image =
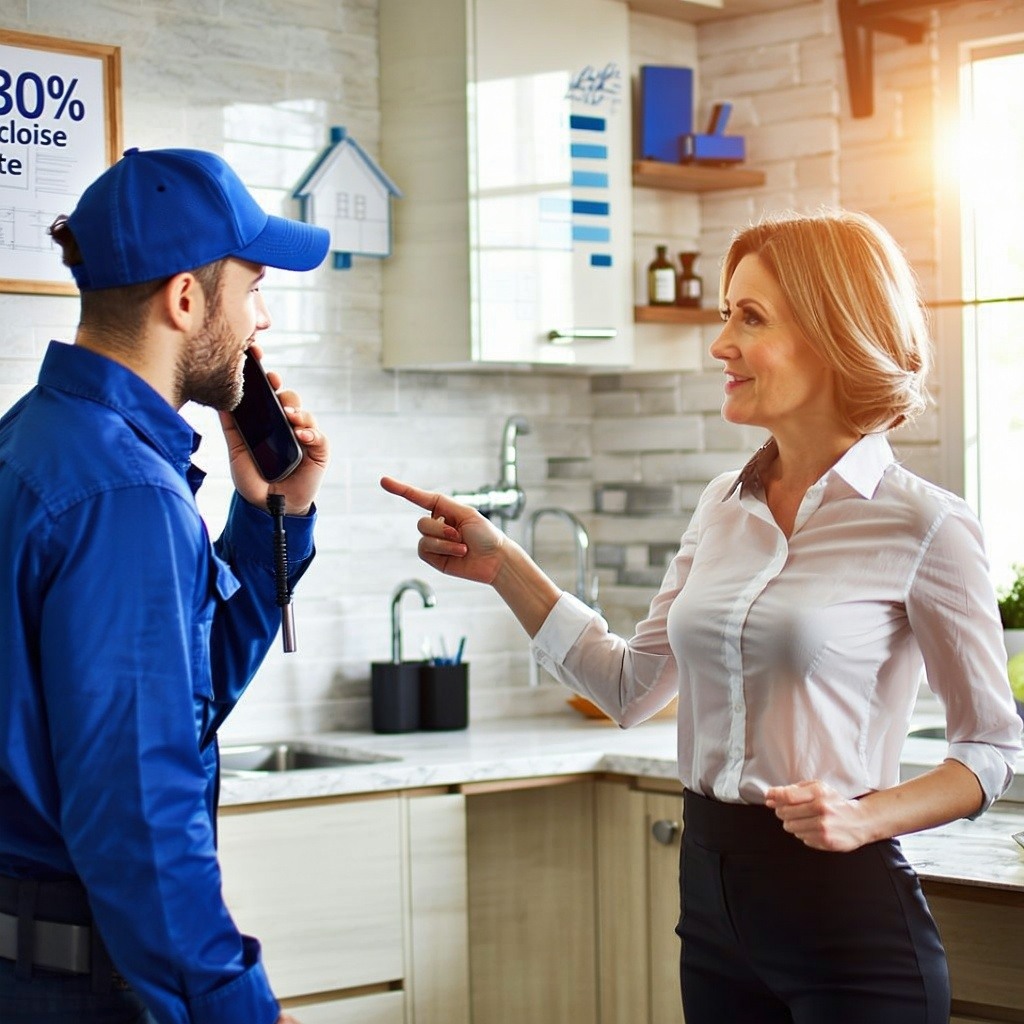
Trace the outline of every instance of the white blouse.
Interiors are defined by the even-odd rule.
[[[1021,744],[1021,723],[1009,688],[1000,621],[978,521],[963,500],[897,465],[884,435],[866,435],[807,491],[788,541],[767,507],[758,469],[775,455],[772,440],[738,473],[726,473],[708,484],[646,618],[628,641],[609,633],[604,619],[567,593],[561,596],[532,642],[534,657],[549,673],[594,702],[625,728],[662,709],[678,691],[678,759],[681,782],[691,790],[726,801],[763,804],[767,787],[818,778],[850,798],[898,784],[900,756],[924,669],[930,687],[946,707],[948,755],[974,771],[985,794],[983,810],[1007,788]]]

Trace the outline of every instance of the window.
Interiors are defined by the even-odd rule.
[[[981,519],[996,585],[1009,581],[1011,564],[1024,561],[1024,209],[1024,136],[1019,127],[1024,121],[1024,23],[1020,35],[962,42],[959,49],[957,158],[959,186],[959,281],[946,280],[966,302],[960,312],[962,335],[962,382],[964,406],[962,447],[964,495]]]

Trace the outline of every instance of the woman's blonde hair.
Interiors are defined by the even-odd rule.
[[[845,211],[830,211],[812,215],[771,216],[735,235],[724,260],[720,286],[722,302],[738,263],[747,255],[757,255],[784,292],[795,321],[813,348],[834,369],[840,413],[846,424],[861,434],[884,431],[918,415],[929,403],[925,383],[929,371],[931,344],[916,279],[902,250],[884,228],[867,215]]]

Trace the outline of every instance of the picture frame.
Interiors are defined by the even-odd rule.
[[[71,213],[85,188],[120,157],[122,148],[120,47],[51,37],[0,29],[0,292],[35,294],[74,295],[78,293],[69,271],[62,275],[59,248],[51,241],[47,230],[58,215]]]

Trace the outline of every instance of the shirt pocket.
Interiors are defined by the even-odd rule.
[[[211,701],[214,695],[211,662],[211,640],[214,618],[220,608],[239,588],[240,584],[229,565],[215,554],[211,547],[208,553],[205,579],[197,590],[199,595],[193,623],[192,676],[192,689],[198,705],[200,701]]]

